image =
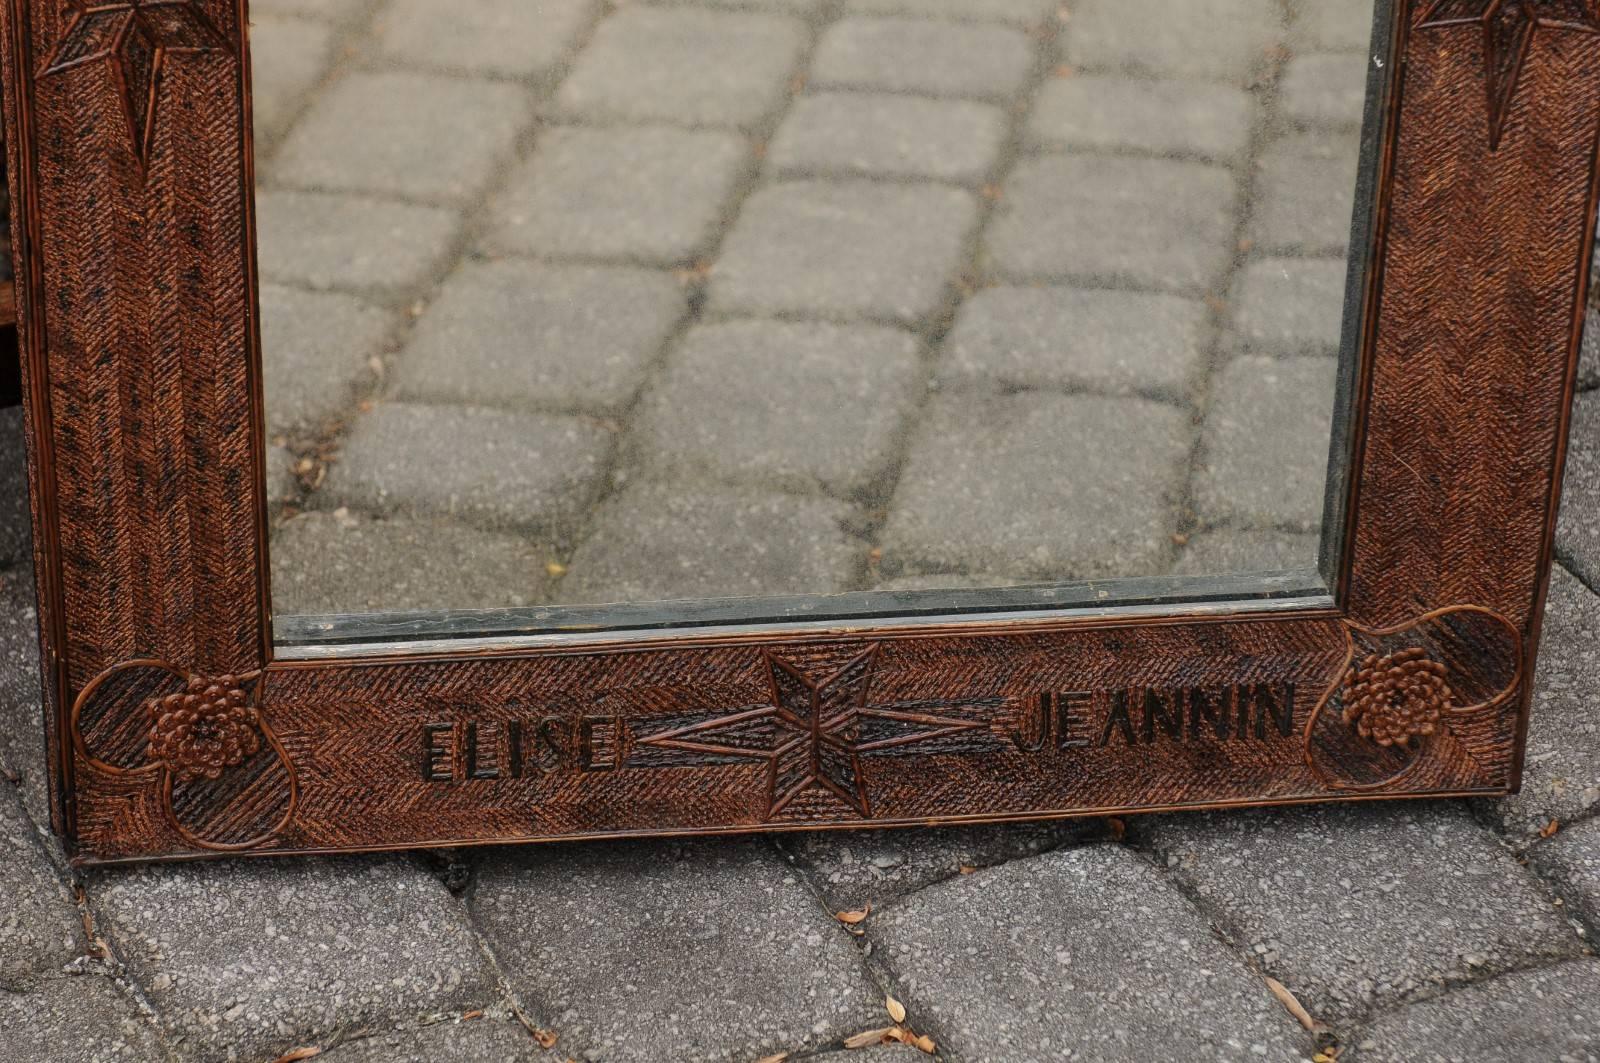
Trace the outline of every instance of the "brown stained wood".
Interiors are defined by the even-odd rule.
[[[1143,810],[1507,791],[1517,783],[1595,215],[1595,160],[1600,118],[1600,38],[1592,0],[1503,5],[1482,0],[1397,3],[1374,241],[1353,402],[1344,544],[1336,606],[1291,612],[1207,610],[931,620],[630,637],[617,634],[477,652],[273,661],[267,600],[244,9],[220,0],[75,8],[49,0],[2,0],[5,128],[17,222],[18,296],[56,822],[82,863],[220,854],[324,851],[556,838],[976,821]],[[104,46],[104,25],[142,26],[135,45]]]

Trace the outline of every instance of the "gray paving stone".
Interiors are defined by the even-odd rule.
[[[1008,132],[1006,116],[998,107],[962,100],[932,100],[900,95],[824,92],[799,98],[771,142],[766,157],[769,170],[780,177],[813,176],[920,178],[968,184],[983,183],[997,163]]]
[[[1165,569],[1171,552],[1172,504],[1178,470],[1188,450],[1188,418],[1174,407],[1139,399],[1021,394],[1012,396],[948,395],[937,398],[926,411],[893,501],[883,537],[884,572],[951,569],[1053,580],[1154,574]]]
[[[1569,436],[1561,506],[1557,524],[1557,550],[1564,563],[1592,587],[1600,588],[1600,392],[1580,393],[1575,399]]]
[[[0,864],[0,892],[6,899],[0,907],[0,996],[17,991],[40,974],[57,972],[84,949],[82,925],[72,900],[53,863],[46,857],[38,832],[24,808],[19,790],[0,778]]]
[[[1600,962],[1588,959],[1505,975],[1385,1014],[1353,1039],[1354,1057],[1362,1063],[1530,1063],[1537,1060],[1583,1063],[1600,1059],[1600,996],[1594,989],[1600,978]]]
[[[512,78],[546,80],[556,73],[594,22],[600,8],[599,0],[542,0],[534,5],[521,0],[470,0],[444,5],[434,0],[388,0],[375,21],[371,33],[384,56],[412,68],[429,67]]]
[[[418,516],[455,516],[486,528],[519,529],[563,542],[570,538],[599,488],[602,466],[612,446],[612,432],[589,418],[516,413],[481,408],[385,403],[358,419],[317,500],[323,509],[346,505],[373,512]]]
[[[1580,392],[1600,388],[1600,310],[1591,305],[1586,314],[1584,332],[1580,349],[1577,386]],[[1600,290],[1600,286],[1591,279],[1591,291]]]
[[[21,406],[0,409],[0,569],[32,561],[25,439]]]
[[[896,898],[938,882],[1015,859],[1026,858],[1093,835],[1097,827],[1070,823],[1027,823],[893,831],[830,831],[781,835],[778,844],[805,869],[829,909],[836,911],[860,910],[867,904],[878,910]]]
[[[788,490],[865,491],[887,471],[902,424],[923,394],[923,373],[918,342],[902,330],[876,326],[838,326],[749,321],[701,326],[690,331],[669,355],[666,373],[644,398],[636,446],[641,460],[671,473],[707,473],[722,480],[751,480]]]
[[[429,280],[446,258],[461,223],[454,211],[334,194],[265,190],[257,193],[258,255],[263,278],[318,289],[388,289],[413,287]]]
[[[629,268],[549,266],[525,262],[466,263],[445,282],[436,301],[426,310],[396,365],[394,395],[404,400],[455,402],[489,406],[604,409],[628,404],[687,306],[682,286],[668,273]]]
[[[1258,254],[1284,253],[1345,256],[1349,248],[1360,147],[1354,134],[1293,134],[1270,144],[1257,162],[1249,236]]]
[[[1337,368],[1334,359],[1277,359],[1249,354],[1232,360],[1215,378],[1213,405],[1206,418],[1199,464],[1193,486],[1198,515],[1205,525],[1223,524],[1306,532],[1319,530],[1323,516]]]
[[[1290,60],[1282,74],[1279,87],[1281,105],[1284,115],[1291,121],[1302,125],[1335,128],[1359,129],[1363,117],[1369,61],[1365,53],[1327,54],[1302,54]]]
[[[815,1060],[819,1063],[925,1063],[930,1057],[911,1046],[897,1043],[886,1045],[876,1045],[866,1048],[829,1053],[808,1057],[807,1060]]]
[[[304,97],[326,73],[331,63],[334,28],[326,23],[268,16],[253,18],[249,31],[252,66],[252,109],[255,134],[258,144],[266,144],[276,139],[301,106]]]
[[[1193,534],[1183,549],[1174,571],[1176,575],[1219,576],[1237,573],[1317,569],[1320,535],[1225,529]]]
[[[273,181],[321,190],[378,193],[434,201],[460,202],[471,198],[511,154],[516,137],[532,118],[532,97],[520,86],[405,72],[358,72],[347,75],[319,95],[286,138],[268,173]]]
[[[44,699],[39,661],[38,615],[31,565],[0,574],[0,767],[5,774],[19,778],[21,797],[34,824],[50,823],[48,788],[45,760]]]
[[[883,1004],[848,937],[765,842],[726,839],[694,843],[568,846],[557,861],[530,850],[498,852],[481,867],[469,895],[470,910],[516,991],[551,1013],[567,1054],[608,1063],[690,1055],[697,1060],[750,1060],[771,1053],[833,1043],[881,1019]]]
[[[656,8],[626,7],[602,21],[590,44],[583,50],[555,97],[558,113],[591,121],[661,121],[681,125],[756,128],[782,105],[805,43],[804,24],[790,17],[769,14],[703,10],[688,7]]]
[[[269,510],[275,511],[287,503],[298,498],[300,489],[298,480],[294,472],[295,456],[283,446],[269,444],[266,457],[266,491]]]
[[[1537,842],[1527,852],[1530,864],[1564,901],[1571,913],[1582,921],[1591,935],[1600,932],[1600,818],[1591,818],[1574,825],[1564,827],[1549,839]]]
[[[154,1021],[140,1013],[136,1004],[108,977],[91,975],[75,977],[57,976],[44,981],[27,992],[0,992],[0,1063],[143,1063],[170,1058]]]
[[[1269,50],[1283,36],[1282,17],[1272,0],[1188,0],[1178,7],[1164,0],[1081,0],[1072,8],[1072,18],[1061,38],[1064,56],[1071,65],[1085,69],[1122,70],[1145,74],[1244,82],[1264,65]]]
[[[268,435],[314,430],[347,413],[358,395],[374,389],[378,376],[373,364],[386,350],[395,323],[391,315],[350,295],[299,290],[269,283],[260,289],[265,403]]]
[[[272,590],[277,616],[415,610],[510,608],[538,604],[545,599],[549,581],[545,566],[557,559],[553,551],[521,537],[485,532],[448,521],[377,520],[343,511],[302,513],[272,531]]]
[[[1003,26],[878,17],[849,17],[833,24],[823,33],[812,60],[807,82],[814,87],[871,90],[1004,101],[1018,94],[1029,77],[1034,60],[1032,44],[1025,33]]]
[[[423,1015],[481,1007],[498,996],[495,976],[457,902],[436,879],[405,858],[301,859],[294,861],[233,862],[159,866],[94,873],[87,886],[100,925],[155,1008],[181,1059],[269,1058],[298,1045],[315,1044],[340,1029],[413,1023]]]
[[[1161,294],[1058,288],[1000,287],[981,290],[964,301],[945,344],[939,378],[947,386],[989,381],[1008,388],[1086,389],[1114,394],[1144,393],[1172,399],[1184,396],[1204,357],[1212,331],[1207,308],[1199,301]]]
[[[1252,261],[1239,273],[1232,294],[1233,332],[1240,349],[1270,355],[1337,355],[1341,337],[1348,265],[1343,259],[1301,259],[1277,258]]]
[[[906,1003],[914,1022],[925,1016],[939,1033],[940,1046],[964,1061],[993,1063],[1050,1058],[1125,1060],[1184,1058],[1231,1060],[1302,1058],[1306,1038],[1260,980],[1218,942],[1204,918],[1148,864],[1123,847],[1101,845],[1053,852],[931,886],[866,921],[875,956],[893,972],[894,992]]]
[[[496,200],[485,242],[492,250],[543,256],[610,259],[668,265],[685,264],[710,246],[739,179],[753,163],[749,145],[740,137],[725,132],[676,130],[662,127],[618,127],[602,129],[549,128],[540,135],[534,154],[514,174]]]
[[[1293,11],[1291,40],[1309,50],[1318,48],[1333,51],[1368,51],[1373,39],[1374,4],[1369,0],[1354,0],[1351,2],[1300,4]]]
[[[261,16],[285,17],[289,16],[307,18],[337,23],[348,23],[359,19],[369,13],[379,0],[256,0],[251,6],[252,19]]]
[[[1233,176],[1226,169],[1196,162],[1115,157],[1071,156],[1028,160],[1020,164],[1008,180],[987,236],[987,251],[996,272],[1013,279],[1066,279],[1195,292],[1216,286],[1232,258],[1237,194]]]
[[[1354,1018],[1456,982],[1579,953],[1581,942],[1537,881],[1460,805],[1346,806],[1140,819],[1139,835],[1215,916],[1231,939],[1292,991],[1315,1019],[1326,1021]]]
[[[708,304],[712,312],[757,315],[807,314],[832,318],[862,318],[917,323],[937,313],[946,302],[961,265],[964,248],[978,217],[972,195],[956,188],[930,185],[883,186],[865,182],[801,182],[780,183],[761,189],[747,200],[712,275]]]
[[[1553,818],[1567,823],[1600,810],[1600,699],[1594,695],[1600,688],[1600,598],[1558,565],[1552,571],[1548,602],[1542,628],[1521,793],[1484,804],[1484,811],[1513,839],[1528,841]]]
[[[1026,144],[1037,149],[1077,151],[1129,151],[1141,154],[1190,156],[1227,162],[1247,150],[1257,107],[1249,92],[1227,86],[1192,81],[1154,80],[1114,76],[1079,75],[1047,81],[1038,93],[1025,128]]]
[[[381,1032],[346,1041],[316,1057],[319,1063],[477,1063],[556,1063],[569,1057],[558,1050],[545,1052],[521,1023],[492,1013],[473,1020],[443,1022],[417,1029]]]
[[[1055,17],[1060,6],[1058,0],[846,0],[844,9],[847,14],[910,16],[920,18],[938,18],[962,21],[987,21],[1002,22],[1026,28],[1044,25]]]
[[[590,523],[587,538],[576,551],[558,591],[561,602],[576,604],[656,601],[687,598],[826,593],[846,590],[864,550],[840,529],[851,513],[847,506],[829,500],[706,485],[636,481],[603,504]]]

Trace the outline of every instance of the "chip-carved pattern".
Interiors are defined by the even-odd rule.
[[[541,838],[918,823],[1415,794],[1503,792],[1516,784],[1528,692],[1524,665],[1537,633],[1593,213],[1600,70],[1595,34],[1538,26],[1495,60],[1430,3],[1402,4],[1379,189],[1380,224],[1355,402],[1343,614],[1042,621],[705,637],[657,645],[609,643],[393,660],[271,661],[267,646],[259,363],[253,313],[246,55],[216,47],[150,66],[155,111],[117,118],[99,61],[44,74],[57,58],[87,59],[102,47],[57,0],[0,0],[6,138],[17,224],[32,505],[52,714],[54,815],[82,863],[216,852],[300,852]],[[148,757],[148,700],[181,690],[191,674],[248,676],[264,742],[217,777],[184,779]],[[1352,662],[1417,646],[1446,668],[1454,701],[1436,734],[1382,748],[1345,723],[1338,703]],[[721,730],[718,750],[690,750],[648,738],[778,704],[836,722],[839,746],[857,754],[814,773],[809,752],[777,808],[767,755],[750,755],[736,728]],[[1188,717],[1094,718],[1090,750],[1038,712],[1079,693],[1204,692]],[[448,727],[450,755],[521,729],[526,763],[448,761],[446,778],[429,779],[427,727]],[[1255,689],[1297,692],[1293,733],[1218,712]],[[226,41],[244,40],[242,4],[185,0]],[[860,681],[829,681],[863,654],[871,667],[861,712],[849,712]],[[904,748],[867,745],[895,737],[875,710],[915,717]],[[1503,112],[1483,121],[1486,60]],[[792,689],[774,691],[777,661],[802,677]]]

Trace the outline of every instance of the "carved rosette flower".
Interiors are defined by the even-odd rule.
[[[1344,723],[1354,727],[1360,735],[1383,747],[1401,745],[1434,733],[1454,698],[1444,665],[1430,658],[1422,648],[1414,647],[1383,655],[1370,654],[1345,676],[1342,699]]]
[[[225,770],[239,765],[260,749],[261,739],[258,715],[235,676],[210,677],[190,676],[183,691],[148,700],[145,704],[150,720],[148,754],[151,760],[164,763],[178,780],[219,779]]]

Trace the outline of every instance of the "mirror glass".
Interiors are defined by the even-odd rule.
[[[259,263],[274,613],[281,644],[519,632],[1324,594],[1338,506],[1345,399],[1364,280],[1385,45],[1370,0],[254,0],[251,26]]]

